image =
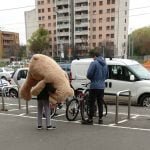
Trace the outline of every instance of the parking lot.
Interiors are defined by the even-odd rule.
[[[56,125],[57,129],[48,131],[44,129],[40,131],[36,130],[36,115],[37,111],[36,104],[36,100],[29,101],[29,112],[30,113],[26,114],[26,105],[25,101],[21,100],[21,109],[19,109],[17,100],[13,99],[5,98],[5,108],[9,111],[0,111],[0,118],[1,122],[0,127],[0,147],[4,149],[19,150],[30,149],[34,150],[43,149],[52,149],[56,150],[60,149],[69,150],[83,149],[89,150],[93,149],[95,150],[100,149],[105,150],[109,149],[113,150],[120,149],[124,150],[127,149],[139,150],[144,149],[144,150],[149,149],[150,127],[150,108],[144,108],[136,106],[131,106],[131,118],[129,121],[127,118],[127,106],[123,105],[119,106],[119,121],[117,125],[115,123],[115,105],[108,105],[108,115],[104,119],[104,124],[102,125],[97,124],[97,118],[94,119],[94,125],[81,125],[80,120],[80,115],[74,122],[70,122],[66,120],[65,113],[65,107],[57,111],[57,116],[53,118],[53,121]],[[45,123],[43,120],[43,124]]]

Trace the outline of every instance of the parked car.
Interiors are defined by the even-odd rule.
[[[17,68],[19,69],[15,69],[17,70],[13,73],[12,78],[13,81],[11,82],[13,82],[19,87],[21,87],[25,80],[28,72],[28,68]]]
[[[0,79],[0,96],[2,93],[2,88],[4,88],[4,96],[14,97],[18,97],[18,89],[15,85],[14,88],[10,83],[10,82],[4,79]]]
[[[109,70],[109,78],[105,81],[106,86],[105,91],[105,99],[106,101],[115,102],[115,96],[112,96],[112,94],[115,94],[120,91],[125,90],[130,90],[131,92],[131,101],[133,104],[137,104],[143,106],[150,106],[150,72],[145,68],[141,64],[134,60],[125,59],[111,58],[113,59],[106,58],[106,62],[108,66]],[[87,70],[90,64],[93,60],[92,58],[88,58],[90,59],[85,59],[73,60],[71,64],[71,73],[72,77],[71,84],[72,85],[74,89],[80,88],[84,88],[82,84],[84,83],[88,83],[90,82],[86,77]],[[127,97],[121,97],[121,100],[123,100],[123,102],[127,102]]]
[[[71,64],[69,63],[61,63],[59,64],[62,69],[67,72],[68,76],[70,77]]]
[[[3,79],[10,81],[11,79],[12,74],[14,73],[14,69],[7,67],[1,67],[0,70],[0,78]]]

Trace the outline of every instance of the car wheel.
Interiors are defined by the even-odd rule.
[[[9,96],[15,98],[19,97],[18,96],[18,91],[15,89],[10,89],[9,92]]]
[[[150,94],[146,94],[144,95],[140,98],[141,106],[148,107],[150,107]]]
[[[7,81],[7,78],[4,76],[2,76],[1,79],[3,79]]]

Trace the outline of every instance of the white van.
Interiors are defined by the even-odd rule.
[[[111,96],[111,95],[123,90],[130,90],[131,92],[131,102],[142,106],[149,106],[150,104],[150,74],[148,70],[141,65],[141,64],[134,60],[124,59],[115,58],[109,59],[111,58],[106,58],[106,62],[109,68],[109,79],[106,80],[105,99],[107,101],[111,101],[111,102],[115,100],[115,96]],[[87,58],[85,59],[73,60],[71,64],[71,77],[72,75],[71,84],[74,89],[80,88],[84,88],[83,87],[82,83],[88,83],[90,82],[86,77],[87,70],[90,64],[93,60],[92,58]],[[126,97],[122,97],[120,98],[124,100],[124,102],[129,99]]]

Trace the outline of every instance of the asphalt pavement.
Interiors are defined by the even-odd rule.
[[[127,118],[127,106],[123,105],[119,106],[119,121],[117,125],[115,123],[115,105],[108,105],[108,115],[103,118],[105,124],[101,125],[97,124],[97,118],[94,119],[94,125],[81,125],[80,120],[80,115],[74,122],[70,122],[66,120],[65,113],[65,107],[57,111],[58,115],[54,117],[52,121],[57,126],[56,130],[46,130],[45,128],[41,130],[36,130],[36,115],[37,113],[36,100],[29,101],[29,114],[26,113],[26,104],[22,99],[21,104],[21,109],[19,109],[17,100],[13,99],[5,98],[5,108],[9,111],[0,111],[0,149],[9,150],[39,150],[43,149],[60,150],[121,150],[125,150],[129,149],[136,150],[149,150],[150,132],[150,108],[144,108],[135,106],[131,106],[131,118],[129,121]],[[43,125],[45,125],[45,121],[43,118]],[[2,105],[0,102],[0,108]]]

